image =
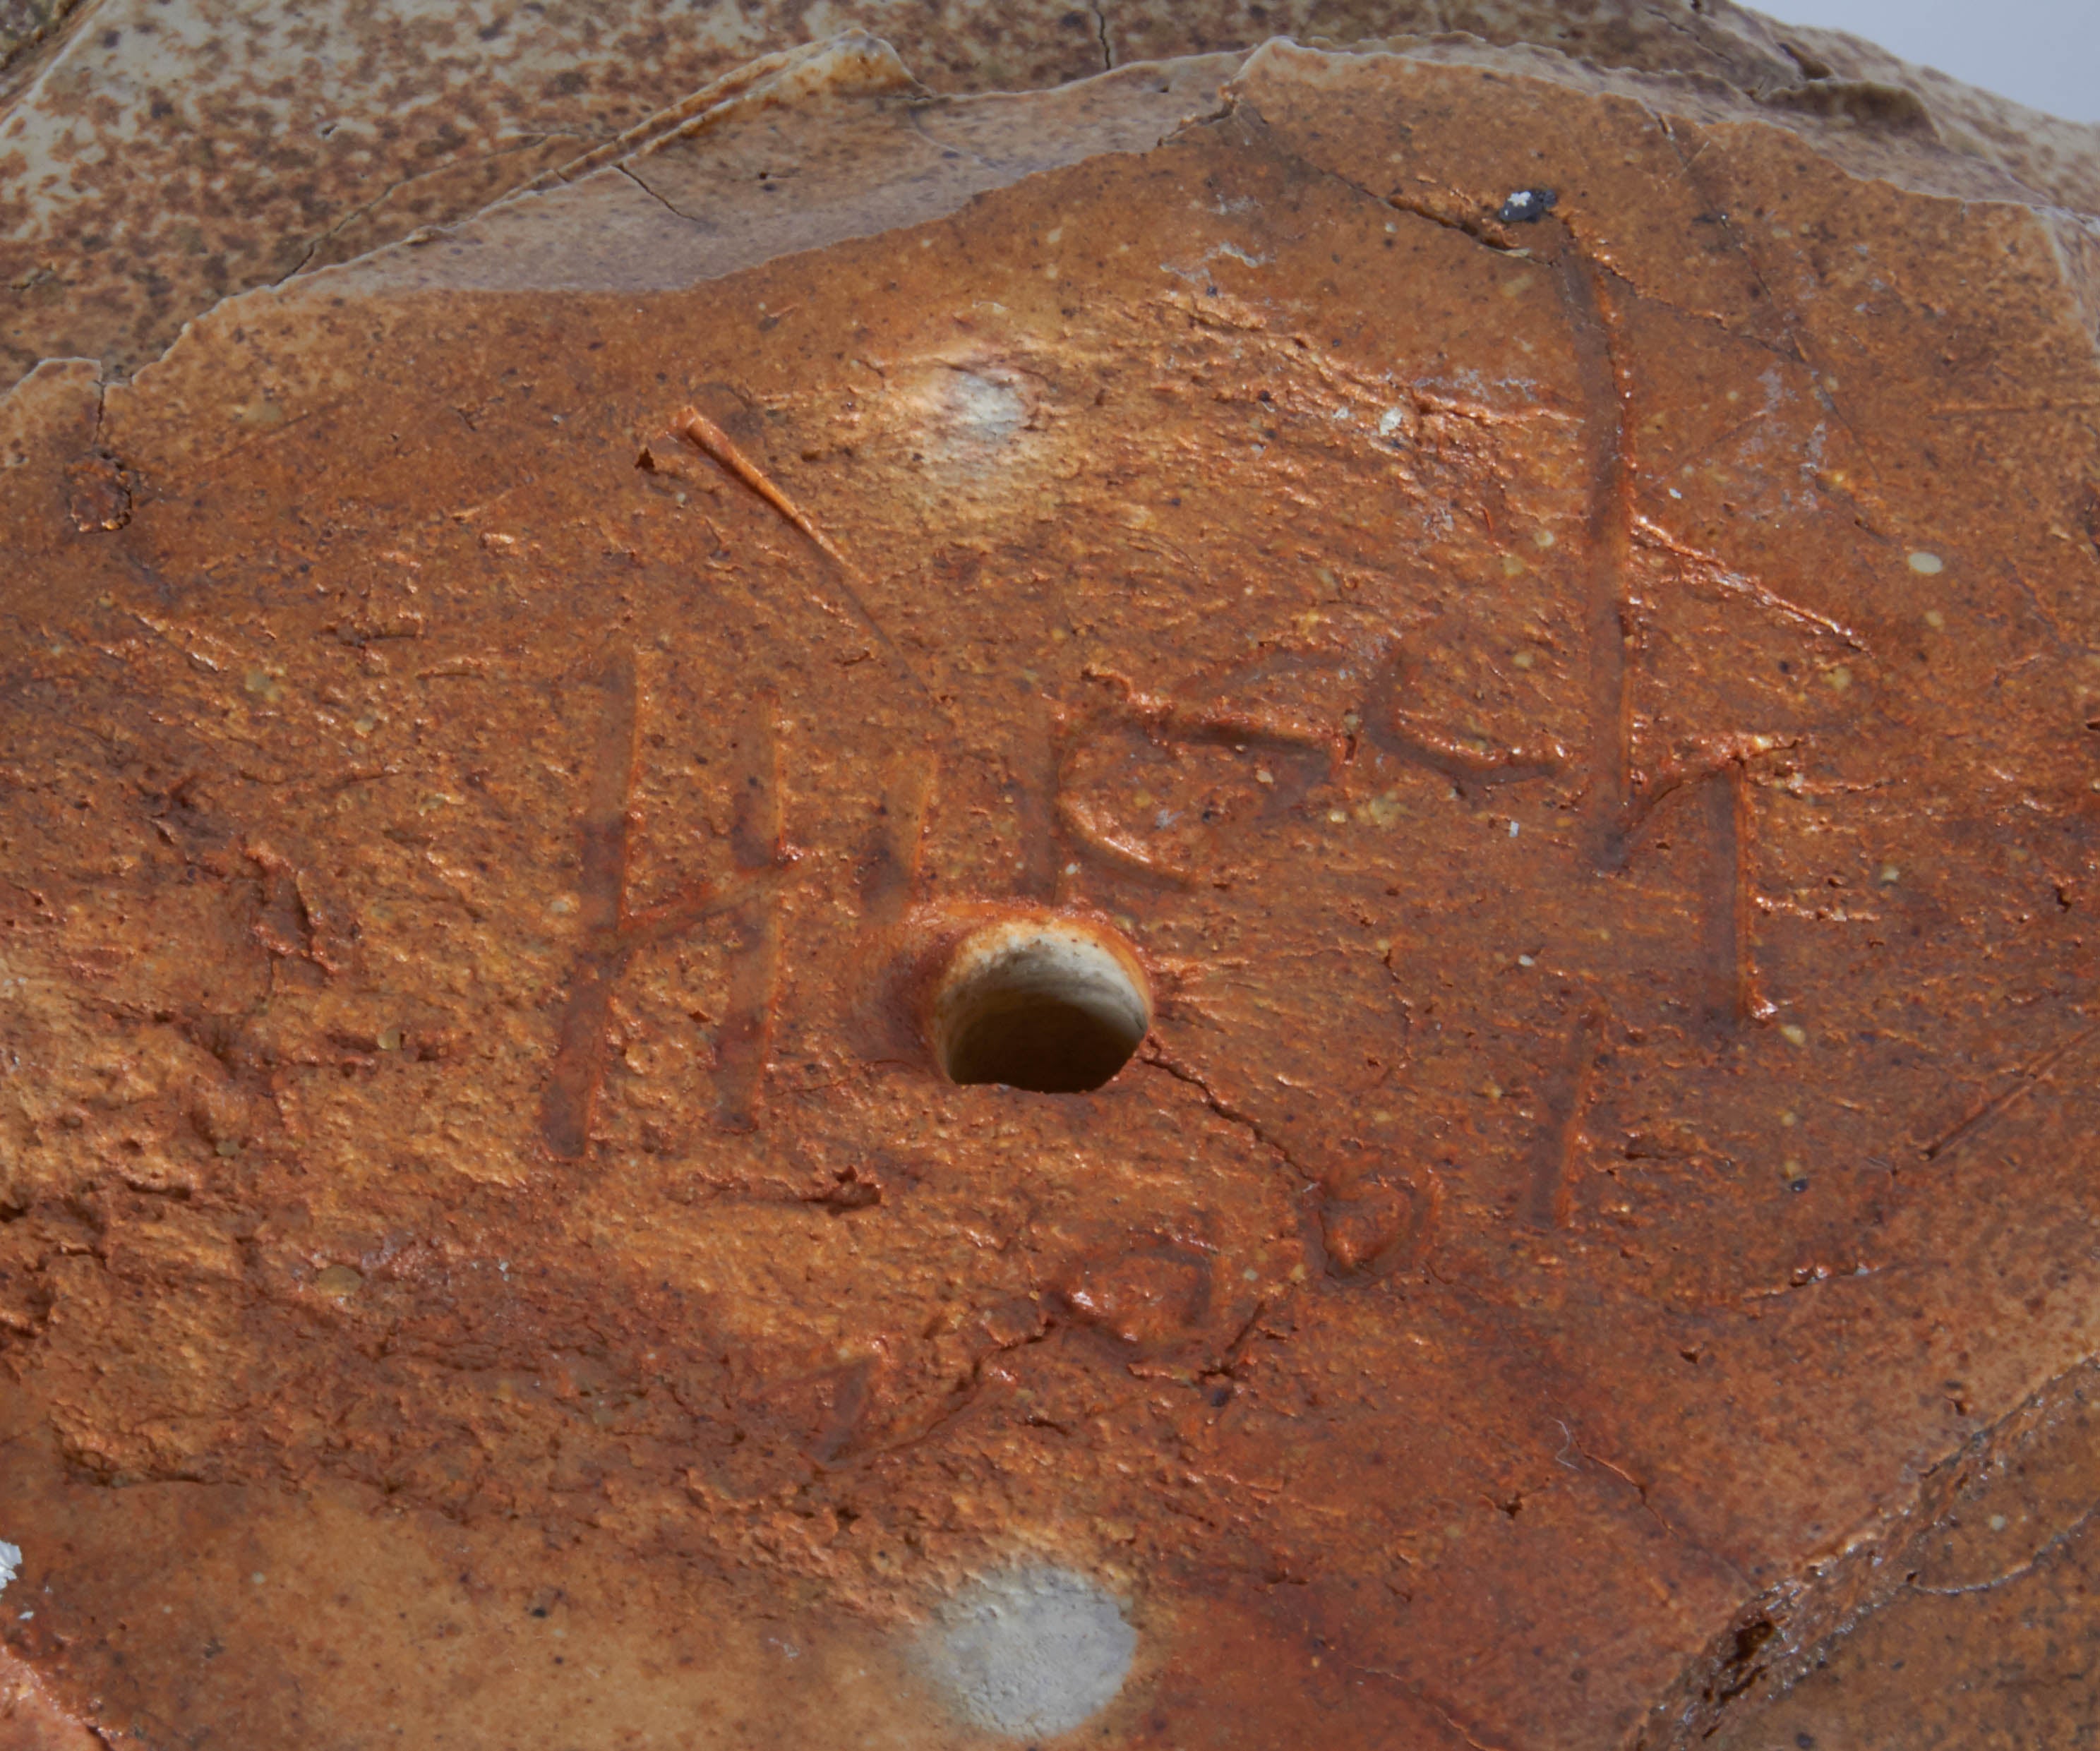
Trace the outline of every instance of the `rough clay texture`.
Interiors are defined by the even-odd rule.
[[[1047,1568],[1119,1603],[1136,1652],[1086,1740],[1124,1746],[2076,1745],[2093,1732],[2100,1203],[2093,1190],[2100,510],[2094,136],[1733,9],[708,9],[674,16],[139,7],[86,4],[15,55],[1,132],[18,384],[1,404],[0,1533],[24,1552],[1,1608],[0,1746],[253,1744],[974,1746],[1007,1742],[924,1659],[985,1577]],[[1090,1096],[949,1086],[930,1061],[925,1007],[951,949],[985,920],[1050,911],[1123,933],[1158,1005],[1138,1060]],[[1498,220],[1512,190],[1542,187],[1545,219]]]

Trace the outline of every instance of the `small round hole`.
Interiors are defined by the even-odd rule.
[[[1098,1089],[1126,1065],[1150,1026],[1150,1003],[1142,972],[1127,947],[1109,934],[1072,921],[1038,920],[1004,921],[974,932],[956,950],[934,1003],[934,1043],[942,1069],[957,1084],[994,1083],[1048,1094]]]

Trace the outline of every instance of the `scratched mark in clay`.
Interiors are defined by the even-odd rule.
[[[1678,544],[1635,509],[1634,461],[1606,271],[1584,255],[1564,224],[1555,260],[1595,437],[1589,523],[1590,546],[1585,619],[1590,648],[1587,812],[1599,872],[1615,876],[1626,871],[1638,830],[1663,799],[1679,789],[1700,791],[1707,842],[1714,848],[1700,933],[1701,1013],[1710,1024],[1727,1030],[1776,1012],[1758,986],[1753,928],[1754,822],[1748,761],[1793,742],[1735,731],[1708,736],[1692,758],[1668,765],[1652,781],[1643,781],[1635,765],[1633,652],[1637,611],[1629,589],[1636,549],[1667,554],[1705,582],[1749,599],[1800,628],[1838,636],[1859,650],[1865,647],[1853,630],[1736,575],[1711,556]]]
[[[1065,740],[1068,727],[1066,715],[1048,697],[1038,694],[1030,698],[1022,735],[1026,765],[1017,774],[1021,853],[1017,889],[1022,897],[1049,904],[1059,898],[1063,884],[1059,809]]]
[[[1563,223],[1556,222],[1559,235],[1553,264],[1568,321],[1592,455],[1587,518],[1588,568],[1584,595],[1584,625],[1588,653],[1586,802],[1595,853],[1601,867],[1616,868],[1625,856],[1625,826],[1633,800],[1632,698],[1630,647],[1632,477],[1613,330],[1598,271]]]
[[[1750,763],[1762,756],[1799,747],[1802,737],[1731,731],[1707,736],[1689,754],[1670,763],[1633,797],[1628,833],[1636,830],[1658,802],[1679,787],[1706,792],[1709,838],[1716,848],[1705,918],[1708,993],[1703,1008],[1710,1021],[1727,1025],[1770,1019],[1776,1008],[1762,992],[1757,974],[1753,931],[1756,818],[1750,777]],[[1701,584],[1721,593],[1749,600],[1803,635],[1834,637],[1851,651],[1871,655],[1864,637],[1846,624],[1793,601],[1728,568],[1716,556],[1678,541],[1647,518],[1636,518],[1632,535],[1638,547],[1674,561],[1677,584]]]
[[[1528,1222],[1537,1228],[1567,1228],[1572,1219],[1574,1158],[1582,1142],[1583,1121],[1604,1044],[1608,1018],[1600,1005],[1584,1012],[1570,1031],[1560,1062],[1546,1074],[1542,1092],[1546,1118],[1533,1144],[1533,1167],[1524,1214]]]
[[[1758,992],[1751,931],[1753,821],[1748,774],[1743,760],[1725,760],[1718,773],[1703,783],[1710,845],[1714,846],[1708,893],[1704,897],[1701,957],[1705,986],[1701,1007],[1707,1021],[1718,1026],[1729,1026],[1772,1012]]]
[[[931,754],[907,754],[893,757],[889,766],[876,808],[876,821],[860,867],[859,887],[865,926],[877,931],[892,931],[902,924],[910,907],[920,874],[924,831],[934,792],[937,768]]]
[[[1936,1162],[1979,1133],[2052,1078],[2064,1063],[2100,1034],[2100,1023],[2083,1028],[2067,1041],[2017,1070],[2007,1084],[1971,1108],[1967,1113],[1919,1151],[1927,1162]]]
[[[755,898],[737,908],[735,924],[740,939],[728,952],[729,1003],[717,1039],[717,1122],[726,1129],[747,1131],[755,1128],[779,986],[781,937],[779,907]],[[744,716],[733,742],[731,859],[739,876],[755,879],[781,865],[783,851],[779,741],[774,728],[774,701],[763,695]]]
[[[1047,791],[1048,847],[1053,858],[1064,850],[1114,871],[1180,889],[1194,887],[1210,871],[1167,860],[1074,789],[1070,781],[1085,755],[1098,748],[1109,733],[1133,728],[1152,744],[1307,756],[1330,778],[1343,756],[1341,737],[1277,724],[1261,714],[1220,703],[1192,708],[1169,695],[1140,690],[1120,674],[1092,669],[1088,678],[1114,685],[1118,696],[1079,714],[1052,714],[1048,722],[1049,755],[1040,781]],[[1272,814],[1299,802],[1318,780],[1305,774],[1278,784],[1273,775],[1263,814]]]
[[[580,836],[580,942],[558,1028],[555,1054],[540,1115],[541,1136],[550,1153],[560,1160],[582,1160],[590,1150],[602,1091],[612,992],[639,949],[686,935],[703,924],[735,911],[748,911],[776,888],[794,859],[779,845],[777,789],[755,814],[739,808],[733,858],[737,876],[726,884],[693,879],[655,905],[635,911],[627,902],[640,696],[632,651],[614,653],[595,683],[605,702],[591,754]],[[778,943],[769,906],[757,937],[774,943],[773,953],[739,968],[744,984],[732,977],[732,1006],[739,995],[769,1004]],[[762,1060],[765,1027],[751,1029]],[[748,1056],[736,1061],[730,1079],[744,1075]],[[768,845],[765,857],[752,862],[753,846]],[[746,1089],[739,1109],[748,1113],[753,1095]],[[765,824],[764,808],[772,809],[771,838]]]
[[[631,833],[630,807],[638,717],[637,681],[633,653],[615,654],[598,684],[606,702],[589,764],[580,840],[580,921],[584,941],[570,982],[550,1080],[543,1099],[541,1128],[548,1148],[558,1158],[580,1159],[587,1149],[602,1083],[606,1033],[612,989],[628,955],[618,944]]]
[[[1557,743],[1515,743],[1463,732],[1401,704],[1404,665],[1398,649],[1374,673],[1360,713],[1364,738],[1383,752],[1410,761],[1450,780],[1487,786],[1554,776],[1566,770],[1569,756]]]
[[[1609,880],[1626,872],[1639,831],[1664,801],[1681,792],[1695,808],[1707,855],[1694,960],[1698,1013],[1705,1026],[1723,1034],[1776,1013],[1758,986],[1753,924],[1755,820],[1748,762],[1790,743],[1776,736],[1731,733],[1707,736],[1695,752],[1645,779],[1635,763],[1634,690],[1637,608],[1630,588],[1637,548],[1666,554],[1710,584],[1749,599],[1802,629],[1834,635],[1864,648],[1851,629],[1738,576],[1712,558],[1677,544],[1635,509],[1632,444],[1608,271],[1590,259],[1560,223],[1551,255],[1586,406],[1591,453],[1582,620],[1589,655],[1582,809],[1595,870]],[[1587,1009],[1565,1039],[1560,1067],[1549,1078],[1546,1118],[1534,1147],[1525,1218],[1538,1227],[1565,1228],[1572,1220],[1573,1158],[1580,1145],[1582,1117],[1611,1020],[1601,1003]]]

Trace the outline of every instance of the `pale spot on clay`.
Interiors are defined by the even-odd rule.
[[[1938,576],[1943,569],[1943,561],[1937,555],[1929,552],[1916,551],[1908,554],[1908,563],[1912,570],[1925,576]]]
[[[1009,460],[1015,441],[1028,423],[1031,406],[1019,386],[1003,374],[954,364],[942,364],[906,373],[900,382],[902,434],[924,462],[942,473],[973,474],[986,472]]]
[[[8,1584],[12,1581],[19,1572],[22,1561],[22,1553],[19,1546],[0,1540],[0,1591],[3,1591]]]
[[[1014,1569],[977,1579],[951,1599],[927,1632],[920,1652],[925,1671],[958,1714],[980,1728],[1018,1738],[1061,1734],[1081,1725],[1113,1700],[1123,1684],[1136,1651],[1136,1636],[1117,1600],[1094,1581],[1067,1570],[1046,1566]]]

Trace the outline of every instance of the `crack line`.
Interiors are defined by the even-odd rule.
[[[1283,1144],[1270,1135],[1257,1119],[1236,1108],[1217,1095],[1201,1074],[1178,1062],[1157,1039],[1149,1039],[1136,1061],[1161,1070],[1198,1091],[1207,1106],[1217,1115],[1243,1128],[1259,1142],[1274,1153],[1299,1180],[1301,1191],[1319,1183],[1305,1172]]]
[[[651,185],[638,173],[624,162],[611,167],[627,178],[667,211],[683,221],[691,223],[690,217],[677,208]]]
[[[324,246],[350,226],[377,211],[403,190],[464,167],[483,164],[524,152],[553,139],[567,137],[557,130],[516,137],[514,143],[457,158],[433,169],[392,182],[370,199],[351,209],[314,237],[293,267],[267,284],[279,287],[305,271]],[[484,203],[473,217],[495,202]]]

